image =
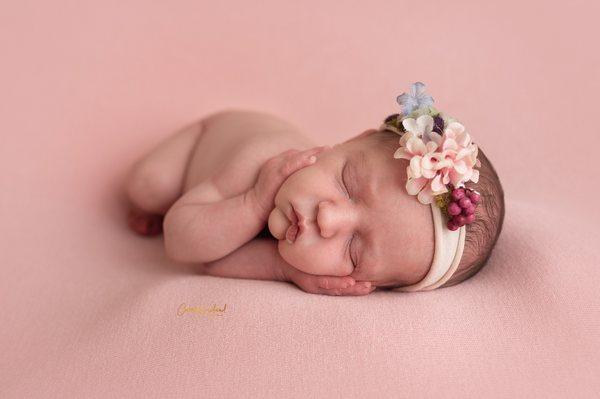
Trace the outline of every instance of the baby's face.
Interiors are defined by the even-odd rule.
[[[387,150],[370,136],[376,130],[369,130],[346,142],[334,145],[332,149],[319,154],[315,163],[294,173],[284,182],[275,198],[275,209],[271,212],[268,225],[271,232],[278,240],[278,249],[283,259],[299,270],[313,275],[351,276],[358,281],[370,281],[377,286],[386,286],[396,284],[408,285],[421,280],[427,272],[432,261],[434,248],[434,231],[430,207],[419,203],[415,197],[407,194],[405,189],[407,161],[393,158],[393,151]],[[285,239],[287,229],[296,222],[294,211],[301,216],[297,222],[301,230],[292,243]]]

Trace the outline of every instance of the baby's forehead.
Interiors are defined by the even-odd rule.
[[[387,174],[399,174],[403,167],[403,163],[401,159],[397,159],[393,157],[395,150],[370,137],[360,139],[350,142],[344,149],[347,153],[348,156],[356,157],[364,166],[368,166],[373,169],[382,172],[387,172]]]
[[[383,208],[388,208],[391,210],[403,208],[397,204],[403,201],[407,194],[405,191],[406,177],[406,164],[399,159],[395,159],[391,155],[389,159],[382,152],[368,148],[356,148],[349,151],[347,155],[350,161],[352,176],[356,183],[365,188],[364,195],[370,199],[372,206],[384,205]]]

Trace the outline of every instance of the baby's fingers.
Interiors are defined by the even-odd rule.
[[[282,175],[286,177],[290,175],[296,171],[302,168],[310,165],[316,162],[316,154],[323,151],[323,147],[316,147],[311,149],[291,154],[285,162],[281,171]]]
[[[374,291],[377,288],[369,282],[357,282],[351,286],[346,288],[334,289],[326,289],[323,293],[328,295],[345,296],[360,296],[367,295]]]
[[[376,290],[376,286],[371,284],[370,282],[357,282],[354,286],[349,288],[349,289],[343,291],[342,295],[349,295],[358,296],[367,295]]]
[[[305,157],[309,157],[317,154],[331,149],[331,147],[329,146],[318,146],[302,151],[300,154]]]
[[[357,296],[366,295],[375,290],[377,286],[373,286],[369,281],[361,282],[357,282],[350,276],[337,277],[333,276],[324,276],[318,278],[318,284],[321,289],[321,293],[328,295],[353,296]]]
[[[348,276],[337,277],[331,276],[325,277],[318,277],[318,287],[326,289],[345,289],[355,285],[355,281],[352,277]]]

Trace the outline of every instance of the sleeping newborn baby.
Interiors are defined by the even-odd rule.
[[[141,235],[163,234],[166,253],[174,261],[199,263],[204,274],[224,277],[287,281],[310,293],[334,295],[366,295],[378,288],[405,292],[429,290],[454,285],[471,277],[487,263],[501,230],[504,214],[503,190],[494,168],[459,122],[432,107],[433,99],[424,92],[424,85],[419,82],[412,85],[411,91],[398,97],[402,112],[387,117],[379,129],[369,129],[334,146],[318,146],[289,123],[272,115],[255,111],[230,110],[212,114],[172,135],[134,165],[127,181],[126,192],[131,204],[128,226]]]

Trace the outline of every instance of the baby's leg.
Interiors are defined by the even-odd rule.
[[[133,166],[127,178],[125,190],[131,205],[128,217],[129,226],[135,231],[144,235],[161,234],[163,217],[174,202],[181,196],[188,163],[200,135],[202,126],[201,122],[197,122],[176,132],[162,141],[149,153],[136,162]]]

